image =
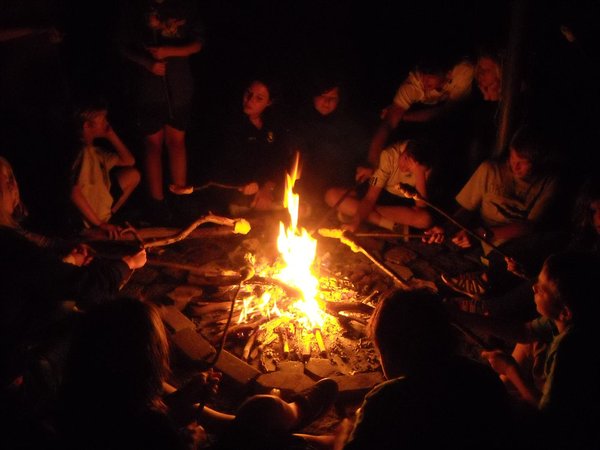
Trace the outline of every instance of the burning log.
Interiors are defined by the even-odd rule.
[[[254,331],[250,336],[245,346],[244,347],[242,355],[243,360],[248,361],[250,356],[250,352],[257,338],[258,332],[259,331]]]
[[[311,333],[305,331],[301,335],[301,343],[300,347],[302,352],[302,359],[305,363],[306,362],[310,359],[311,355]]]
[[[324,343],[321,331],[319,328],[314,328],[314,333],[318,347],[319,347],[319,354],[322,358],[323,357],[327,356],[327,350]]]
[[[258,357],[259,353],[262,353],[266,347],[277,339],[277,335],[273,334],[274,335],[269,336],[266,340],[256,347],[250,354],[249,362],[250,361],[252,361]]]
[[[277,332],[281,341],[282,345],[282,351],[283,357],[287,359],[289,355],[290,350],[289,345],[288,331],[287,327],[278,327]]]

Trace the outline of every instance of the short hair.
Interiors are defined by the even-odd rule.
[[[535,166],[538,166],[547,161],[548,152],[547,149],[547,141],[540,131],[530,126],[525,125],[518,129],[514,134],[510,142],[510,148],[513,148],[521,157],[525,158]]]
[[[404,152],[405,154],[413,159],[418,163],[426,167],[431,168],[435,165],[436,159],[436,154],[432,141],[425,139],[412,139],[407,142]]]
[[[456,62],[447,56],[443,55],[426,55],[417,63],[416,68],[420,73],[431,75],[441,75],[445,76],[453,67]]]
[[[102,98],[94,98],[80,102],[75,108],[73,116],[76,129],[81,130],[86,122],[93,120],[97,115],[108,112],[108,102]]]
[[[548,279],[554,283],[560,301],[571,309],[575,321],[595,320],[598,312],[597,287],[596,281],[600,271],[600,256],[592,252],[570,250],[551,255],[544,261],[544,266]]]
[[[422,288],[413,290],[400,290],[394,291],[387,296],[378,304],[369,324],[370,335],[383,357],[410,367],[425,365],[434,360],[443,360],[453,354],[457,347],[458,341],[456,334],[451,325],[445,309],[439,296],[426,289]]]
[[[342,82],[339,76],[335,73],[329,71],[325,71],[317,74],[312,75],[310,82],[310,96],[315,97],[323,94],[337,88],[341,91],[343,91],[342,86]]]

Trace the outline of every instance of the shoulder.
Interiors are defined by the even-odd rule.
[[[406,150],[407,141],[398,141],[383,149],[381,155],[386,158],[391,159],[396,159]]]

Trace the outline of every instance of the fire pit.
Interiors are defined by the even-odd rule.
[[[256,369],[262,374],[268,374],[293,367],[295,372],[317,379],[327,376],[349,376],[361,373],[377,373],[379,378],[379,364],[371,343],[366,336],[366,325],[378,296],[383,291],[374,291],[368,296],[360,295],[351,281],[333,272],[330,253],[317,254],[317,241],[303,228],[298,226],[299,196],[293,192],[298,166],[297,160],[292,175],[286,175],[286,187],[284,203],[289,214],[285,221],[280,221],[278,235],[270,238],[278,244],[275,256],[269,255],[270,244],[246,240],[229,254],[229,261],[242,268],[237,273],[244,273],[238,284],[216,290],[216,298],[204,298],[191,302],[185,312],[196,322],[198,332],[216,346],[223,341],[223,333],[227,333],[223,349]],[[270,381],[273,387],[295,388],[283,382]],[[222,275],[228,274],[226,267],[220,269]]]

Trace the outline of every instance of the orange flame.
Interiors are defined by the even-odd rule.
[[[292,192],[299,173],[299,155],[297,152],[292,174],[286,174],[286,186],[284,200],[284,204],[287,208],[290,215],[290,226],[286,229],[284,224],[280,222],[280,230],[277,242],[279,251],[284,261],[285,265],[275,277],[300,290],[304,297],[293,306],[305,313],[308,320],[306,327],[310,329],[322,326],[324,319],[323,314],[316,299],[318,291],[318,278],[313,274],[311,269],[316,255],[316,242],[304,228],[298,228],[299,195]]]

